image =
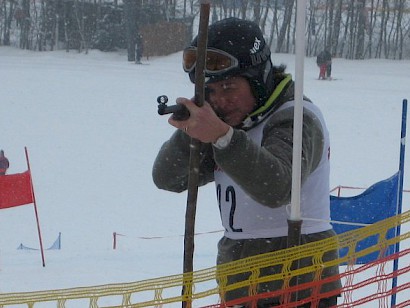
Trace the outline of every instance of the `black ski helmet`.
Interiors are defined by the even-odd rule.
[[[208,29],[208,38],[207,47],[209,47],[221,50],[231,55],[237,59],[239,63],[238,67],[225,71],[219,75],[207,74],[205,71],[206,83],[210,83],[236,76],[242,76],[248,79],[254,95],[258,101],[257,106],[262,105],[267,98],[271,93],[273,85],[270,81],[272,73],[272,63],[270,57],[270,49],[265,40],[262,31],[256,23],[251,21],[232,17],[218,21],[210,25]],[[190,81],[195,82],[195,69],[189,72]],[[197,37],[191,42],[191,46],[197,47]]]

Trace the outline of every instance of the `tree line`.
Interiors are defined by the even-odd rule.
[[[189,41],[195,33],[195,26],[199,13],[199,0],[0,0],[0,45],[15,46],[25,49],[42,51],[60,49],[84,51],[93,48],[108,51],[126,48],[128,52],[128,60],[133,60],[135,55],[135,47],[142,32],[151,33],[142,41],[149,45],[151,41],[155,41],[155,31],[147,31],[158,23],[179,23],[185,27],[189,33],[175,49],[182,49]],[[324,49],[329,50],[333,56],[351,59],[377,58],[410,59],[410,0],[307,0],[306,41],[306,56],[314,56]],[[293,53],[295,48],[296,0],[212,0],[211,5],[211,22],[232,16],[257,21],[261,27],[274,52]],[[176,41],[179,32],[167,35],[169,41]],[[156,46],[151,46],[145,53],[152,52]]]

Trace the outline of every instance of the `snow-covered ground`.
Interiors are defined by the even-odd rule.
[[[50,247],[61,231],[62,237],[62,250],[45,250],[46,267],[42,268],[40,252],[15,249],[22,243],[27,246],[39,248],[33,205],[28,205],[0,211],[0,292],[32,291],[135,281],[181,273],[186,193],[176,194],[158,190],[151,180],[151,166],[160,146],[174,130],[167,124],[167,117],[157,115],[157,95],[166,94],[173,102],[177,96],[192,97],[193,88],[181,66],[181,53],[150,59],[148,65],[136,65],[127,61],[124,52],[108,53],[92,51],[87,55],[73,51],[33,52],[0,46],[1,119],[0,124],[0,146],[10,161],[9,175],[27,170],[24,146],[28,149],[44,247]],[[318,71],[314,58],[305,58],[305,93],[323,110],[331,135],[331,186],[344,185],[367,187],[377,181],[390,176],[398,169],[402,99],[410,97],[410,61],[333,59],[333,81],[317,81]],[[195,270],[215,266],[216,244],[222,233],[207,233],[221,229],[213,184],[199,190],[196,231],[205,233],[197,237],[194,264]],[[294,55],[273,54],[275,64],[287,64],[289,72],[294,73]],[[410,170],[406,168],[404,187],[410,189]],[[117,249],[113,251],[113,231],[126,236],[118,236]],[[409,194],[404,195],[404,210],[410,210]],[[410,154],[407,150],[406,161],[410,165]]]

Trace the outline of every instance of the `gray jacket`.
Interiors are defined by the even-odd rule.
[[[278,207],[289,203],[292,182],[293,108],[274,112],[285,102],[293,99],[293,82],[277,99],[273,106],[273,113],[267,120],[263,133],[262,146],[255,143],[247,136],[246,131],[239,129],[235,129],[230,143],[225,149],[218,149],[210,144],[201,144],[200,180],[199,185],[204,185],[214,180],[214,174],[215,164],[221,168],[239,185],[245,190],[250,197],[262,204],[272,207]],[[189,149],[190,137],[178,129],[173,134],[170,139],[163,144],[154,163],[152,175],[154,182],[158,188],[175,192],[181,192],[187,190],[189,162]],[[320,122],[312,113],[305,109],[303,120],[302,167],[302,181],[314,171],[321,159],[323,148],[323,132]]]

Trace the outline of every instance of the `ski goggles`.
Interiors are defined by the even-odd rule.
[[[234,68],[239,68],[239,63],[238,59],[228,53],[218,49],[212,48],[207,48],[206,53],[206,66],[204,70],[208,76],[222,74]],[[190,73],[195,69],[197,60],[197,47],[189,47],[184,50],[183,55],[183,68],[185,72]]]

